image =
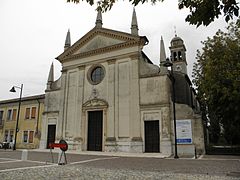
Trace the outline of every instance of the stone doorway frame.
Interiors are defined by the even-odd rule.
[[[82,129],[83,145],[82,149],[83,151],[87,151],[88,133],[88,112],[91,111],[103,111],[103,126],[102,143],[102,150],[104,153],[105,149],[105,144],[107,132],[107,116],[108,104],[105,100],[96,98],[89,100],[84,103],[82,107]]]

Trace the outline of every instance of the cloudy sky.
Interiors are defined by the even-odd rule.
[[[49,69],[53,61],[55,68],[55,79],[60,77],[61,64],[54,58],[63,52],[66,33],[70,28],[72,44],[79,39],[94,27],[96,18],[96,6],[91,6],[83,2],[79,4],[66,3],[66,0],[0,0],[0,21],[1,25],[0,32],[0,100],[15,98],[19,97],[19,93],[10,93],[9,90],[13,85],[18,86],[24,83],[23,96],[30,96],[44,93],[46,85]],[[166,2],[154,5],[148,4],[140,5],[136,7],[136,11],[138,20],[139,34],[148,38],[150,42],[143,50],[153,62],[155,64],[159,64],[159,44],[161,36],[163,36],[167,55],[169,55],[169,45],[171,40],[174,36],[174,26],[176,26],[177,35],[184,40],[187,51],[188,71],[190,77],[197,49],[201,49],[202,46],[200,42],[208,36],[213,36],[218,29],[223,29],[227,26],[222,16],[209,26],[197,28],[186,23],[185,20],[188,10],[178,10],[177,5],[177,0],[165,0]],[[111,11],[103,14],[103,27],[130,33],[130,28],[133,6],[126,1],[122,1],[115,4]]]

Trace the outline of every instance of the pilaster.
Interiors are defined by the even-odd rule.
[[[60,102],[59,107],[59,116],[57,128],[56,135],[56,137],[63,138],[65,138],[65,101],[66,85],[66,79],[67,71],[64,70],[62,71],[61,82],[60,99],[59,104]]]
[[[140,105],[139,84],[139,74],[138,69],[139,71],[138,64],[139,60],[138,62],[139,55],[137,53],[135,56],[131,56],[130,67],[130,105],[131,109],[130,116],[130,132],[131,132],[130,136],[134,139],[140,139],[140,116]]]
[[[107,125],[107,138],[111,138],[115,137],[115,133],[114,135],[115,129],[115,111],[114,107],[115,99],[115,88],[114,90],[115,84],[115,65],[116,59],[111,59],[113,60],[108,60],[108,102],[109,106],[108,108]]]

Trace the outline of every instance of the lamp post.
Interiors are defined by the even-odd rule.
[[[20,113],[21,102],[22,96],[23,84],[21,84],[21,87],[15,86],[12,87],[10,91],[11,92],[16,92],[15,88],[21,89],[20,90],[20,95],[18,108],[17,119],[16,123],[15,132],[14,143],[13,150],[16,150],[16,146],[17,134],[18,130],[19,132],[18,125]]]
[[[171,67],[170,79],[172,83],[172,94],[173,108],[173,112],[174,128],[174,137],[175,143],[174,145],[175,149],[175,153],[174,158],[176,159],[180,158],[178,157],[177,148],[177,139],[176,124],[176,114],[175,103],[176,99],[175,94],[175,80],[172,65],[173,67],[173,64],[169,59],[168,57],[164,63],[163,61],[163,66],[166,67]]]

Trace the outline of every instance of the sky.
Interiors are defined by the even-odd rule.
[[[19,97],[19,89],[14,93],[9,92],[12,86],[16,86],[20,87],[23,83],[23,97],[41,94],[44,93],[51,64],[54,63],[54,70],[55,80],[59,78],[61,74],[61,65],[55,58],[63,52],[65,40],[68,29],[70,29],[72,44],[78,40],[94,27],[97,14],[96,10],[96,5],[91,6],[84,2],[78,4],[70,3],[66,3],[67,0],[1,0],[0,3],[0,67],[0,100],[10,99]],[[159,65],[160,47],[160,40],[162,35],[165,45],[167,57],[170,53],[169,48],[171,39],[174,37],[175,33],[183,39],[187,50],[188,74],[191,78],[193,64],[195,60],[197,50],[202,48],[201,42],[214,35],[218,29],[224,29],[227,25],[223,16],[207,27],[202,26],[198,28],[184,21],[188,13],[188,9],[179,10],[177,5],[178,0],[165,0],[165,2],[160,2],[155,5],[147,4],[139,5],[135,8],[137,16],[139,31],[139,35],[148,37],[149,43],[143,50],[151,60],[155,64]],[[111,10],[103,14],[103,27],[106,28],[130,33],[133,6],[127,1],[120,1],[115,4]]]

